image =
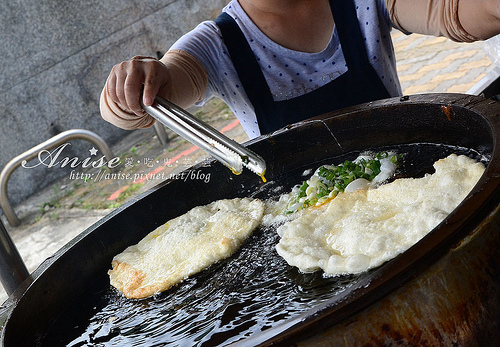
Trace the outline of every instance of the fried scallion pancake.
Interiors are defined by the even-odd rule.
[[[112,262],[112,270],[108,271],[111,285],[123,292],[126,297],[137,299],[144,298],[166,290],[177,284],[186,278],[203,270],[212,264],[233,254],[260,223],[264,212],[264,204],[261,200],[246,198],[237,198],[225,200],[219,200],[204,206],[195,207],[183,215],[171,220],[154,230],[137,244],[129,247],[119,254],[115,256]]]

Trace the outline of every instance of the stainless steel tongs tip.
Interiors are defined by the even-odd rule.
[[[190,142],[205,150],[229,168],[236,174],[241,174],[244,166],[265,180],[264,176],[266,169],[265,161],[259,156],[235,141],[227,137],[209,125],[198,119],[185,110],[165,99],[157,96],[152,106],[146,106],[140,103],[144,110],[154,118]]]

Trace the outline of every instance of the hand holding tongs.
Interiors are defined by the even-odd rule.
[[[185,110],[162,97],[156,96],[155,101],[151,106],[145,106],[141,100],[141,105],[145,111],[158,121],[190,142],[203,149],[232,170],[236,174],[240,174],[244,166],[263,178],[266,170],[266,165],[264,160],[259,156],[235,141],[227,137],[209,125],[198,119]]]

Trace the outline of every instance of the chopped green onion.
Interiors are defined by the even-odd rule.
[[[353,161],[347,160],[337,166],[329,165],[319,167],[314,176],[319,177],[320,183],[316,179],[312,182],[312,177],[302,183],[298,190],[298,194],[292,197],[288,204],[289,208],[286,213],[292,213],[297,211],[296,206],[300,206],[299,209],[304,209],[314,205],[324,203],[328,197],[335,197],[339,192],[343,192],[350,183],[355,180],[361,178],[371,181],[381,172],[381,160],[389,158],[392,163],[397,164],[402,155],[396,155],[392,153],[384,151],[368,157],[363,157]]]

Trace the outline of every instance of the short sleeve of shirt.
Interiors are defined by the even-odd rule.
[[[204,99],[196,104],[201,105],[214,96],[221,98],[231,109],[250,138],[259,136],[260,132],[254,110],[242,86],[222,39],[221,33],[214,21],[207,21],[200,24],[193,30],[179,39],[171,48],[184,50],[199,60],[205,68],[208,75],[208,86]]]
[[[205,21],[198,25],[195,29],[183,36],[172,45],[171,49],[180,49],[185,51],[199,60],[205,68],[209,76],[209,89],[217,89],[213,82],[218,77],[212,73],[219,70],[219,64],[223,50],[223,43],[219,28],[217,26],[213,21]]]

